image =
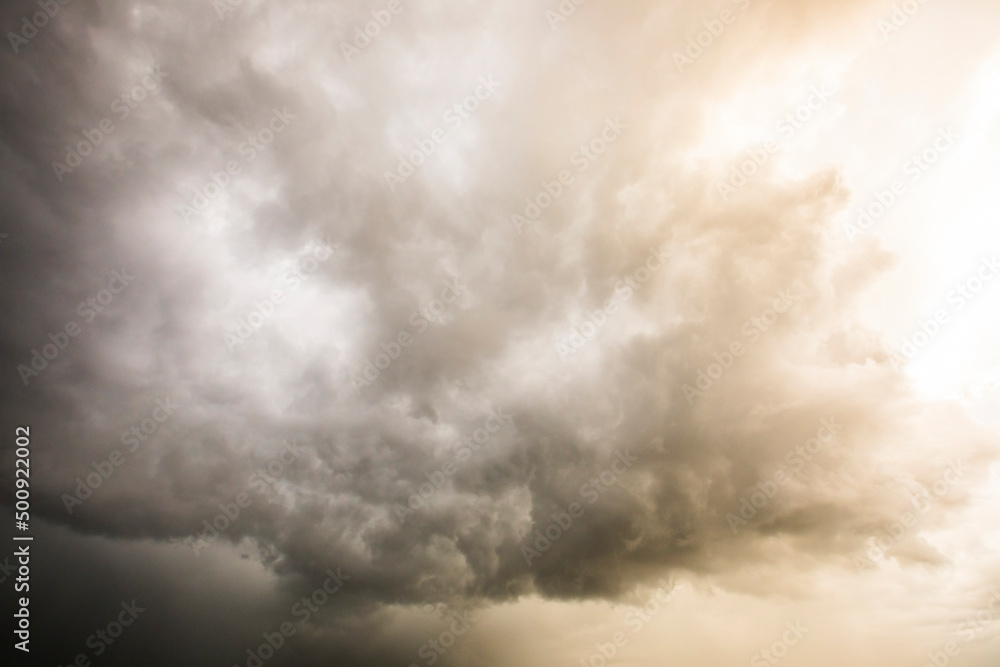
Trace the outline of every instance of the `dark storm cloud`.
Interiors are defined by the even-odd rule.
[[[984,436],[942,408],[918,412],[877,337],[854,326],[850,308],[865,286],[858,269],[888,263],[873,244],[846,261],[833,250],[827,230],[848,196],[833,171],[789,182],[767,171],[730,206],[679,157],[712,131],[702,123],[712,94],[740,75],[727,56],[742,48],[750,67],[776,59],[770,38],[736,30],[685,77],[663,75],[663,62],[711,12],[686,8],[684,21],[645,2],[619,10],[591,3],[554,32],[536,5],[410,4],[348,63],[340,45],[373,18],[369,5],[242,3],[219,17],[210,3],[92,3],[76,0],[16,54],[3,52],[2,149],[4,320],[0,342],[5,424],[30,422],[35,430],[34,510],[54,526],[46,539],[65,556],[44,556],[52,580],[66,578],[41,601],[46,610],[86,600],[87,611],[52,619],[68,628],[52,660],[70,660],[75,639],[125,597],[145,595],[159,603],[118,661],[149,660],[141,645],[168,646],[158,664],[236,660],[337,566],[351,576],[344,590],[272,664],[405,664],[423,639],[416,629],[393,635],[383,605],[446,601],[458,610],[533,593],[560,598],[618,597],[674,568],[710,575],[769,557],[762,545],[776,534],[795,544],[789,567],[807,568],[816,559],[845,567],[866,536],[907,502],[876,463],[900,443],[921,454],[939,437],[954,440],[953,456],[976,462]],[[736,535],[725,516],[831,416],[845,425],[835,453],[805,470]],[[672,255],[578,353],[562,359],[555,343],[623,288],[655,247]],[[833,23],[832,8],[774,2],[745,20],[762,31],[773,14],[808,35]],[[565,168],[576,178],[537,223],[519,235],[509,219]],[[394,191],[384,175],[440,127],[447,139]],[[736,340],[748,349],[694,402],[684,393]],[[116,126],[69,174],[52,167],[106,118]],[[538,559],[525,559],[525,549],[575,502],[584,510]],[[35,376],[17,371],[71,322],[82,330]],[[66,500],[116,447],[126,460],[80,504]],[[950,461],[916,454],[891,463],[917,481],[930,484]],[[192,549],[197,534],[243,493],[250,501],[204,550]],[[572,158],[616,117],[625,128],[583,171]],[[474,94],[484,76],[500,85],[456,126],[444,114]],[[466,443],[498,408],[512,417],[476,452]],[[264,485],[253,481],[290,439],[302,450]],[[102,308],[82,306],[108,288],[115,270],[135,277]],[[244,341],[237,327],[277,291],[282,298]],[[408,503],[447,464],[455,469],[414,512]],[[752,324],[785,292],[793,308],[766,327]],[[817,477],[848,465],[856,476],[817,488]],[[16,2],[2,10],[5,30],[33,8]],[[635,465],[604,484],[618,452],[635,458]],[[254,572],[245,595],[226,563]],[[158,400],[178,405],[166,419],[155,418]],[[125,118],[114,109],[124,94],[136,105]],[[331,244],[329,258],[310,263],[321,244]],[[155,88],[142,84],[151,69],[163,73]],[[463,287],[445,301],[445,285],[457,279]]]

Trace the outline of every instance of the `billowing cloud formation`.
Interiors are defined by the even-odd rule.
[[[161,646],[205,623],[217,629],[191,641],[192,656],[236,662],[264,631],[295,621],[300,637],[271,664],[408,664],[428,630],[398,615],[409,605],[440,604],[464,611],[521,599],[616,600],[678,573],[757,593],[763,584],[738,573],[775,562],[787,573],[854,570],[885,555],[903,564],[941,564],[947,557],[913,531],[873,550],[870,539],[909,511],[934,525],[963,504],[992,457],[988,431],[953,405],[916,399],[887,337],[871,322],[872,294],[896,261],[873,236],[848,244],[839,225],[854,196],[837,161],[805,167],[785,157],[786,146],[834,125],[861,93],[852,76],[869,40],[904,39],[877,27],[888,10],[880,3],[561,3],[574,11],[526,3],[351,3],[93,3],[76,0],[3,57],[3,304],[4,423],[33,425],[33,507],[70,578],[108,580],[91,615],[78,615],[52,659],[68,661],[117,600],[148,595],[154,608],[143,646]],[[340,569],[350,577],[306,619],[290,610]],[[37,8],[16,2],[3,10],[5,31]],[[135,647],[108,654],[107,660],[152,659]],[[190,659],[182,647],[161,653],[162,665]]]

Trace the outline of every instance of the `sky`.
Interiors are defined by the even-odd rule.
[[[1000,446],[1000,206],[990,194],[1000,174],[1000,5],[988,0],[724,0],[359,2],[15,0],[0,8],[0,386],[2,539],[0,583],[10,630],[31,626],[5,646],[13,665],[471,667],[648,665],[866,667],[994,667],[1000,657]]]

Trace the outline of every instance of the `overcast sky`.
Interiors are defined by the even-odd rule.
[[[14,427],[31,426],[32,653],[13,652],[16,665],[299,666],[746,665],[916,667],[942,660],[964,667],[994,667],[1000,657],[999,499],[1000,369],[1000,209],[994,195],[1000,171],[1000,6],[989,0],[895,3],[872,0],[293,2],[277,0],[17,2],[3,4],[0,58],[0,373],[4,536],[14,532]],[[112,641],[97,637],[120,617],[133,621]],[[2,572],[5,608],[14,611],[14,576]]]

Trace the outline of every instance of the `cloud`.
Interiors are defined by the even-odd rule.
[[[303,665],[342,655],[355,664],[411,661],[425,631],[406,606],[445,602],[458,611],[524,600],[621,600],[666,575],[681,572],[755,595],[831,569],[850,573],[866,539],[910,506],[914,486],[931,485],[958,458],[970,464],[969,483],[981,482],[991,458],[989,431],[949,404],[921,401],[891,362],[892,345],[867,317],[871,294],[895,264],[875,239],[846,247],[837,228],[854,195],[836,163],[797,167],[783,153],[758,168],[731,200],[719,200],[715,185],[757,145],[751,126],[801,102],[820,78],[849,89],[849,70],[885,3],[753,3],[681,73],[671,57],[727,6],[642,2],[623,8],[587,2],[554,31],[538,4],[407,3],[349,63],[342,49],[382,6],[244,2],[219,16],[209,3],[90,3],[77,0],[17,54],[5,52],[2,134],[4,309],[13,315],[0,329],[4,422],[34,425],[33,510],[59,545],[84,550],[67,564],[66,581],[98,567],[100,581],[118,582],[126,564],[163,604],[161,635],[141,629],[145,643],[230,615],[217,600],[246,605],[216,634],[191,640],[216,660],[234,660],[337,566],[351,575],[343,593],[302,629],[300,647],[275,659]],[[830,417],[844,425],[834,445],[790,473],[791,480],[735,534],[726,518]],[[168,396],[179,405],[72,514],[63,499]],[[245,492],[251,501],[196,561],[189,545],[221,508]],[[621,302],[584,348],[566,358],[556,345],[613,297]],[[574,179],[522,234],[510,222],[565,169]],[[82,330],[27,383],[18,369],[71,322]],[[523,550],[575,502],[583,511],[540,558],[527,562]],[[391,191],[384,176],[440,127],[446,138]],[[935,547],[913,535],[894,552],[901,563],[945,563]],[[99,297],[116,269],[135,274],[127,290],[89,317],[81,304]],[[400,521],[399,510],[447,463],[456,466],[419,511]],[[291,438],[303,452],[260,487],[251,481]],[[925,520],[938,526],[970,498],[964,485],[935,506]],[[470,447],[489,412],[500,408],[512,419],[476,451]],[[106,117],[115,124],[88,156],[80,147]],[[495,93],[462,108],[485,76],[500,82]],[[638,463],[605,484],[618,452],[628,452]],[[132,592],[114,585],[94,603],[95,614]],[[3,25],[15,25],[33,6],[18,2],[4,9]],[[654,247],[670,255],[662,269],[642,271]],[[52,169],[73,149],[82,157],[69,174]],[[621,119],[620,138],[597,141],[610,119]],[[750,91],[795,88],[762,103]],[[206,607],[188,616],[175,607],[180,598]],[[165,72],[156,88],[142,84],[151,67]],[[251,590],[242,594],[233,572],[249,576]],[[93,593],[72,583],[77,600]]]

